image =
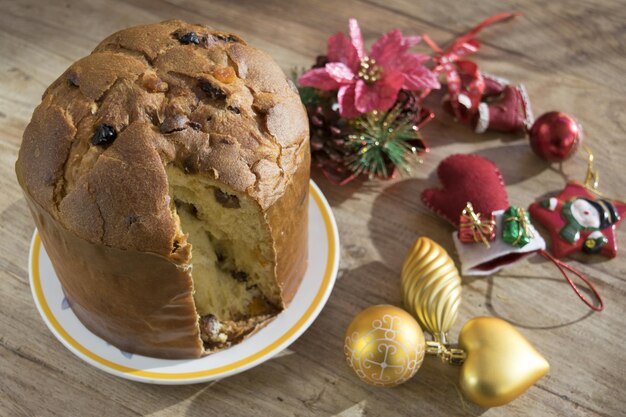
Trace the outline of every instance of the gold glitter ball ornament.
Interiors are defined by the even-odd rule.
[[[423,362],[425,351],[425,342],[424,335],[417,321],[408,313],[397,307],[389,305],[377,305],[368,308],[359,313],[352,321],[347,329],[345,338],[344,351],[348,364],[362,381],[375,386],[392,387],[400,384],[411,378],[417,371]]]

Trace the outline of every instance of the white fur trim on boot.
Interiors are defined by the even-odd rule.
[[[478,107],[478,118],[475,129],[475,133],[481,134],[485,132],[489,126],[490,117],[489,116],[489,108],[487,104],[483,102],[481,102]]]

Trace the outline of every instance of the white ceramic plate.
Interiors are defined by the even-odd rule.
[[[111,374],[141,382],[163,384],[188,384],[220,379],[249,369],[269,359],[293,343],[313,322],[325,304],[332,290],[337,273],[339,257],[339,242],[336,224],[331,209],[318,187],[311,181],[310,188],[309,217],[309,257],[308,268],[299,289],[290,306],[265,327],[236,346],[200,359],[182,360],[170,360],[153,358],[121,351],[92,333],[77,319],[65,297],[62,288],[36,230],[31,243],[29,272],[31,288],[36,305],[46,324],[63,345],[80,358],[92,365]]]

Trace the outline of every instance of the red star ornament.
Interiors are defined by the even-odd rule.
[[[550,252],[559,259],[578,251],[590,254],[597,253],[606,257],[611,258],[617,255],[615,228],[622,220],[626,211],[626,203],[596,197],[584,185],[577,182],[569,182],[563,191],[555,197],[533,203],[529,209],[530,216],[550,232]]]

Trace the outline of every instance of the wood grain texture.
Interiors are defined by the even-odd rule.
[[[525,206],[538,197],[562,189],[566,178],[581,179],[586,165],[581,154],[561,166],[548,166],[533,156],[524,138],[493,134],[475,135],[438,110],[438,118],[423,130],[432,149],[413,176],[388,182],[353,183],[341,188],[330,185],[317,173],[312,174],[332,204],[340,230],[342,254],[339,279],[326,308],[310,329],[285,354],[242,374],[209,384],[174,387],[146,385],[118,379],[81,362],[55,340],[38,315],[28,287],[27,256],[33,224],[16,181],[13,166],[24,129],[46,86],[75,60],[89,53],[101,38],[125,26],[179,17],[238,32],[254,45],[271,53],[285,70],[310,65],[314,56],[324,51],[327,35],[345,29],[348,17],[358,17],[368,43],[395,26],[410,34],[426,33],[442,44],[492,13],[520,9],[526,16],[488,30],[480,36],[484,46],[476,58],[484,70],[525,83],[537,114],[557,108],[576,116],[584,125],[587,143],[594,149],[602,176],[601,187],[616,196],[626,196],[625,145],[626,125],[623,70],[626,65],[626,14],[623,2],[611,0],[522,1],[386,0],[304,1],[96,0],[78,1],[0,0],[0,223],[0,416],[132,416],[137,415],[180,416],[454,416],[458,415],[513,416],[626,416],[626,351],[621,347],[626,314],[626,257],[572,263],[593,278],[607,305],[606,311],[593,315],[579,302],[552,265],[536,257],[488,278],[463,280],[464,301],[452,334],[457,334],[465,320],[478,315],[497,315],[515,324],[551,363],[551,373],[509,406],[486,410],[463,401],[456,387],[457,370],[430,358],[413,380],[395,389],[378,389],[361,384],[343,362],[343,333],[353,315],[365,307],[379,303],[401,304],[399,274],[405,252],[417,236],[427,235],[453,253],[449,226],[428,212],[418,200],[421,189],[438,184],[433,172],[440,160],[456,152],[476,152],[497,162],[503,171],[512,204]],[[439,110],[434,96],[430,107]],[[622,230],[617,239],[626,239]]]

